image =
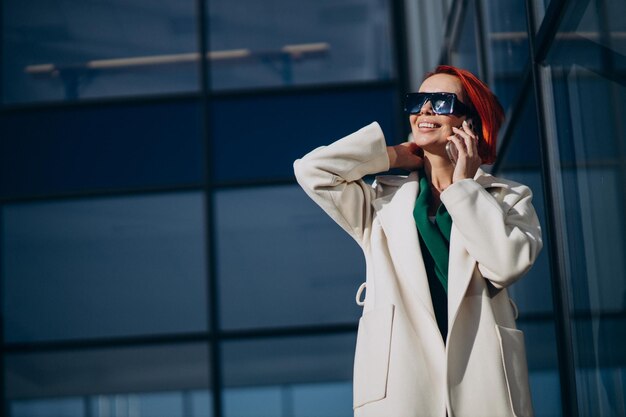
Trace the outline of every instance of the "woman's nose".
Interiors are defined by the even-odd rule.
[[[430,100],[427,100],[422,106],[420,110],[420,114],[433,114],[433,111],[432,106]]]

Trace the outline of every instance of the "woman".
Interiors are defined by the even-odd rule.
[[[479,169],[480,163],[494,163],[497,133],[503,119],[503,110],[488,87],[469,72],[451,66],[440,66],[423,81],[418,93],[408,94],[406,106],[413,137],[411,142],[388,147],[378,123],[374,123],[330,145],[317,148],[294,163],[296,178],[307,194],[359,243],[365,254],[367,267],[365,301],[356,301],[365,308],[359,323],[354,369],[354,416],[396,417],[447,416],[497,417],[532,415],[523,333],[515,328],[516,309],[505,290],[530,268],[542,246],[540,226],[531,202],[532,194],[526,186],[491,176]],[[378,176],[372,187],[362,180],[364,176],[386,171],[392,168],[401,168],[411,172],[408,176]]]

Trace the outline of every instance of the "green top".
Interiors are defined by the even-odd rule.
[[[443,203],[438,207],[435,217],[435,223],[431,222],[428,217],[428,208],[432,198],[428,181],[423,171],[420,171],[420,190],[413,213],[418,232],[421,250],[430,290],[435,317],[444,342],[446,342],[448,326],[447,319],[447,290],[448,276],[449,244],[452,220]]]
[[[436,275],[447,294],[449,250],[449,245],[452,222],[451,218],[444,205],[440,203],[435,216],[435,223],[431,222],[428,217],[428,208],[432,198],[428,181],[428,179],[421,170],[420,187],[413,214],[418,231],[425,245],[433,259],[435,266]]]

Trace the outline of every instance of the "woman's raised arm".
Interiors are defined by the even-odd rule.
[[[383,133],[378,123],[375,122],[329,145],[317,148],[294,162],[294,170],[298,183],[313,200],[361,245],[368,234],[372,219],[372,210],[371,202],[375,197],[375,190],[361,179],[365,176],[390,169],[390,158]]]

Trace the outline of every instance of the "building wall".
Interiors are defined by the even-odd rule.
[[[626,43],[623,0],[458,0],[430,2],[419,0],[230,1],[154,0],[1,0],[0,165],[1,401],[4,414],[11,417],[306,416],[351,416],[351,367],[360,308],[352,300],[366,273],[361,250],[296,186],[291,165],[296,158],[377,119],[390,145],[402,142],[409,130],[401,109],[404,92],[418,89],[423,74],[441,62],[470,69],[490,84],[508,113],[499,140],[499,157],[492,172],[531,185],[545,236],[545,247],[531,272],[510,290],[520,310],[518,325],[525,333],[536,416],[626,416],[626,224],[621,214],[626,205],[626,146],[624,130]]]

